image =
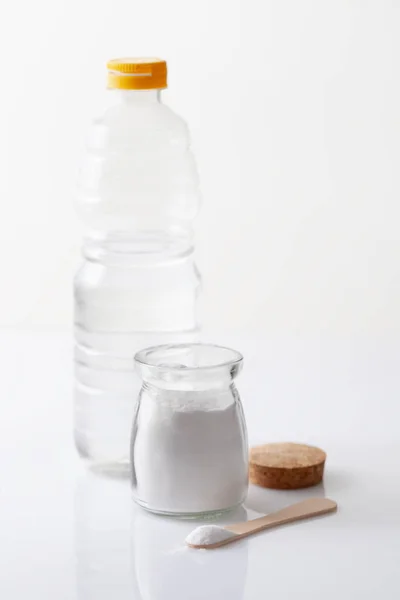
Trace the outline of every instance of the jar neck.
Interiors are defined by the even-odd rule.
[[[236,386],[234,381],[236,374],[232,375],[231,373],[227,372],[221,374],[211,373],[204,374],[200,377],[196,376],[186,377],[179,379],[165,377],[153,376],[148,372],[137,370],[142,379],[142,384],[143,388],[151,392],[155,398],[161,393],[166,398],[173,400],[182,396],[188,397],[198,401],[203,400],[212,399],[216,396],[229,394],[230,402],[236,398],[237,392]]]
[[[127,89],[129,90],[111,88],[113,89],[108,89],[108,93],[112,98],[116,102],[128,104],[148,104],[161,103],[161,89],[141,90],[135,90]]]
[[[147,348],[138,352],[135,356],[135,368],[145,384],[155,388],[166,390],[189,391],[193,393],[229,389],[233,386],[233,382],[241,370],[243,362],[241,354],[231,349],[211,344],[193,343],[195,344],[169,344]]]

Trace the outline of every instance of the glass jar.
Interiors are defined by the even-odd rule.
[[[136,368],[143,382],[139,397],[132,432],[131,449],[132,486],[136,502],[150,511],[168,515],[193,516],[224,511],[241,504],[246,497],[248,482],[248,451],[246,425],[241,402],[234,381],[242,367],[243,359],[241,354],[233,350],[219,346],[203,344],[177,344],[157,346],[140,351],[135,357]]]

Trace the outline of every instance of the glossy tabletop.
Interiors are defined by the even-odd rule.
[[[339,513],[259,534],[242,542],[214,551],[197,551],[186,548],[183,540],[196,524],[150,515],[132,503],[128,481],[105,479],[85,470],[76,455],[72,442],[71,343],[68,335],[9,333],[0,334],[2,369],[0,441],[0,597],[6,599],[109,600],[211,600],[306,599],[343,600],[398,599],[400,595],[400,456],[399,411],[400,393],[399,345],[381,340],[309,340],[279,339],[264,341],[234,336],[213,340],[231,344],[245,355],[245,367],[238,383],[243,399],[251,442],[290,440],[314,443],[324,448],[328,455],[324,485],[294,493],[265,490],[251,486],[246,505],[218,522],[226,523],[248,519],[272,511],[309,496],[327,496],[339,502]]]

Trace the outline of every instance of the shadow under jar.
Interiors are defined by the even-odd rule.
[[[246,497],[248,484],[248,450],[246,426],[241,402],[234,380],[242,368],[243,358],[237,351],[218,346],[205,344],[179,344],[157,346],[143,350],[135,355],[135,367],[143,380],[132,430],[131,448],[132,487],[136,502],[148,510],[161,514],[191,517],[228,510],[242,503]]]

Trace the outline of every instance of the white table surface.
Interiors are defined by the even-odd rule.
[[[0,466],[0,597],[9,600],[19,599],[95,600],[203,600],[310,599],[341,600],[398,599],[400,595],[400,391],[399,344],[385,340],[302,340],[286,338],[260,341],[226,335],[223,341],[232,343],[245,354],[245,369],[238,383],[244,403],[251,442],[289,440],[310,442],[320,445],[329,453],[324,485],[299,492],[278,492],[251,487],[246,506],[228,518],[241,520],[274,510],[308,496],[322,495],[335,499],[340,507],[337,514],[271,531],[217,551],[187,550],[182,542],[194,524],[150,515],[132,504],[128,482],[103,479],[86,471],[76,455],[72,444],[71,343],[68,335],[0,333],[1,379]]]

